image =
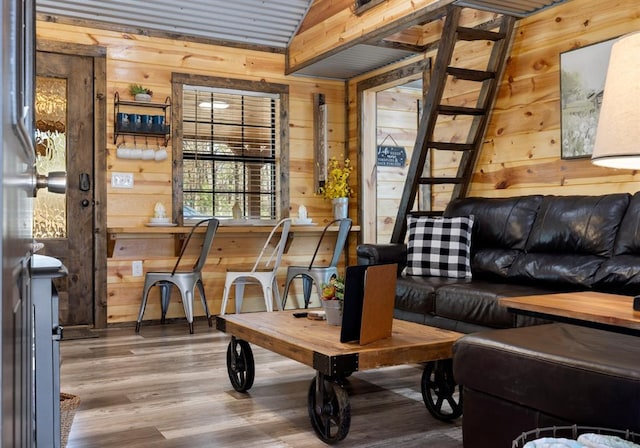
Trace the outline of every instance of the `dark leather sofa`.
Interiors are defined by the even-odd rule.
[[[472,279],[406,276],[402,273],[407,254],[405,245],[360,245],[357,250],[359,264],[399,262],[399,275],[396,293],[395,317],[467,333],[454,346],[454,377],[464,390],[463,413],[464,448],[510,447],[512,440],[524,431],[552,425],[571,424],[599,426],[640,431],[640,339],[635,336],[517,316],[498,303],[501,297],[579,290],[592,290],[630,295],[640,294],[640,192],[633,195],[623,193],[598,196],[529,196],[509,198],[464,198],[451,202],[443,214],[448,217],[473,215],[475,219],[472,241]]]

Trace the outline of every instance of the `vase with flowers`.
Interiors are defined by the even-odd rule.
[[[333,276],[328,284],[323,284],[321,302],[325,311],[327,323],[331,325],[341,325],[342,321],[343,306],[345,285],[344,283],[344,279]]]
[[[348,198],[351,196],[352,190],[348,183],[349,177],[353,169],[348,158],[344,160],[342,167],[340,163],[336,158],[331,158],[328,163],[327,178],[323,186],[320,187],[319,192],[324,198],[332,200],[334,219],[343,219],[348,217]]]

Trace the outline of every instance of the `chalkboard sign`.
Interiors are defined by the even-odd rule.
[[[385,146],[381,145],[377,147],[377,165],[380,167],[404,167],[406,164],[406,152],[404,146]]]

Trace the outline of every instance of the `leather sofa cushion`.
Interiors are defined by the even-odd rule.
[[[498,279],[504,279],[509,275],[509,271],[513,263],[521,251],[504,249],[481,249],[474,252],[471,259],[471,267],[473,275],[477,277],[485,277],[489,278],[494,277]]]
[[[563,287],[592,288],[596,282],[596,273],[606,258],[612,255],[616,234],[629,203],[630,195],[625,193],[600,196],[545,196],[539,210],[526,246],[525,252],[514,261],[508,274],[509,278],[532,282],[544,282],[548,284],[566,285]]]
[[[602,291],[626,295],[636,295],[640,294],[640,257],[633,255],[618,255],[604,261],[596,273],[594,281],[594,288]]]
[[[640,357],[639,337],[565,324],[551,324],[513,329],[485,331],[462,337],[454,346],[454,376],[457,382],[467,388],[473,389],[550,415],[554,415],[578,424],[609,427],[640,429]]]
[[[444,217],[465,216],[473,215],[475,219],[473,235],[473,243],[474,250],[486,248],[497,248],[523,250],[543,197],[539,195],[507,198],[488,198],[470,197],[452,200],[447,206],[444,212]]]
[[[616,238],[614,250],[614,255],[640,254],[640,191],[632,196],[619,228]]]
[[[580,254],[593,255],[607,257],[612,255],[616,234],[624,214],[629,204],[630,195],[625,193],[600,196],[545,196],[539,210],[526,245],[526,253]]]
[[[529,196],[506,198],[488,198],[470,197],[453,200],[448,205],[444,213],[444,217],[453,217],[474,215],[475,220],[472,237],[472,256],[471,263],[473,275],[490,276],[504,279],[508,274],[509,269],[519,253],[525,248],[527,239],[543,197],[538,195]]]
[[[477,280],[465,283],[461,282],[454,284],[442,286],[435,291],[435,313],[439,316],[468,323],[481,325],[494,328],[509,328],[519,325],[533,324],[528,320],[517,320],[515,314],[508,311],[506,307],[499,303],[499,298],[552,293],[552,291],[523,285]]]
[[[455,279],[442,277],[412,276],[407,276],[403,275],[397,279],[396,290],[395,308],[404,311],[423,314],[429,314],[434,312],[434,302],[435,290],[441,286],[462,281],[466,282],[471,280]]]
[[[514,261],[508,274],[511,280],[516,279],[531,284],[543,284],[550,288],[555,288],[557,292],[581,289],[590,289],[596,282],[596,273],[606,259],[592,255],[562,254],[522,254]]]
[[[602,264],[596,275],[594,288],[605,291],[629,295],[636,295],[640,293],[640,193],[635,193],[631,199],[625,215],[622,220],[616,239],[613,256]]]

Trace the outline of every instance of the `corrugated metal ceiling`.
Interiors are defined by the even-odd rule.
[[[478,9],[507,14],[517,17],[524,17],[550,7],[556,4],[561,3],[566,0],[457,0],[455,3],[461,6],[466,6]]]
[[[146,33],[158,32],[163,35],[208,40],[225,44],[254,46],[259,49],[284,52],[301,24],[314,0],[156,0],[152,2],[145,0],[36,0],[36,11],[39,16],[52,16],[96,26],[102,23],[115,29]],[[395,36],[391,35],[373,42],[355,42],[298,70],[293,74],[338,79],[348,79],[398,61],[421,52],[420,48],[408,49],[403,45],[394,45]],[[527,16],[568,0],[453,0],[455,4],[521,17]]]
[[[377,68],[397,62],[407,57],[414,56],[413,52],[396,49],[372,46],[374,45],[361,44],[349,48],[345,50],[325,58],[321,61],[296,71],[295,75],[300,75],[340,79],[348,79],[359,74],[368,72],[373,68]]]
[[[41,14],[66,17],[87,21],[97,21],[122,27],[126,26],[208,39],[285,49],[296,32],[313,0],[116,0],[36,0],[36,13]]]

